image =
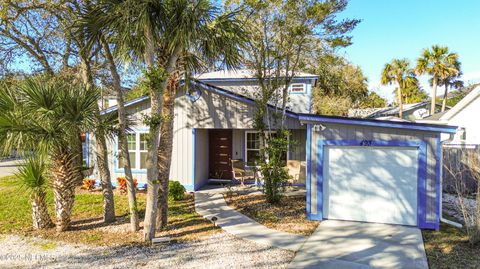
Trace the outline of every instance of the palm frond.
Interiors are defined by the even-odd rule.
[[[49,182],[47,173],[48,169],[48,166],[45,160],[45,158],[40,155],[32,155],[27,157],[22,165],[16,175],[19,181],[19,184],[24,188],[34,193],[44,192],[47,187]]]

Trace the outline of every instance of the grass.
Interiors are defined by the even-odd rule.
[[[42,250],[46,251],[55,249],[58,246],[56,242],[48,241],[46,242],[36,242],[32,243],[32,245]]]
[[[480,268],[480,245],[474,246],[468,243],[468,238],[465,231],[462,229],[456,228],[442,223],[439,231],[432,231],[426,230],[422,231],[424,240],[425,248],[429,263],[430,269],[471,268]]]
[[[281,231],[303,235],[311,235],[317,227],[319,223],[318,221],[311,221],[306,219],[305,196],[283,197],[280,203],[276,205],[272,205],[266,202],[264,195],[249,194],[236,194],[229,198],[226,199],[228,205],[232,207],[260,223],[270,228]]]
[[[19,187],[14,176],[0,178],[0,234],[15,234],[27,236],[38,236],[46,239],[59,240],[76,243],[83,243],[97,245],[115,245],[142,244],[142,232],[129,232],[129,220],[128,199],[126,195],[115,193],[115,210],[117,219],[115,223],[106,225],[102,221],[103,204],[101,192],[90,192],[77,190],[73,211],[71,228],[60,235],[54,229],[42,230],[32,230],[31,207],[29,197],[29,193]],[[177,240],[194,240],[206,235],[218,232],[220,230],[195,212],[193,195],[187,195],[183,201],[169,201],[169,222],[166,228],[156,233],[160,236],[169,236]],[[143,219],[145,208],[145,193],[137,193],[137,198],[140,218]],[[50,215],[54,218],[53,193],[48,191],[47,197]]]

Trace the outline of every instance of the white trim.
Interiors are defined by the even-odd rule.
[[[148,152],[148,150],[140,150],[140,138],[141,134],[147,134],[150,132],[146,130],[134,130],[131,132],[127,132],[127,135],[130,135],[135,134],[135,150],[130,150],[129,148],[129,153],[134,152],[135,154],[135,166],[130,167],[133,170],[138,170],[145,171],[148,169],[144,168],[140,168],[141,157],[140,157],[142,152]],[[115,169],[117,170],[122,169],[124,168],[119,166],[120,162],[119,158],[118,160],[119,152],[118,144],[118,140],[117,138],[116,148],[117,146],[116,152],[116,156],[113,156],[117,159],[115,163],[116,165]]]
[[[478,97],[480,96],[480,86],[478,86],[474,89],[461,100],[451,109],[444,114],[440,119],[440,121],[448,121],[459,112],[466,107]]]
[[[244,146],[245,144],[244,151],[244,155],[245,159],[244,162],[247,167],[248,165],[248,153],[247,155],[248,150],[251,150],[260,151],[260,147],[259,149],[248,149],[248,139],[247,141],[248,134],[256,134],[260,132],[258,131],[245,131],[244,140]]]
[[[253,167],[246,164],[248,163],[247,156],[247,149],[248,145],[247,141],[247,137],[249,133],[259,133],[259,131],[245,131],[244,134],[244,160],[245,158],[244,162],[247,167]],[[290,160],[290,134],[287,139],[288,139],[288,146],[286,159],[287,161]],[[277,132],[275,131],[265,131],[265,133],[268,133],[273,134]],[[258,150],[256,149],[250,149],[248,150],[252,150],[260,151],[260,147]]]

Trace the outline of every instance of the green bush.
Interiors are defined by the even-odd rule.
[[[284,186],[289,177],[288,172],[284,167],[288,150],[288,142],[289,132],[285,131],[281,132],[279,131],[276,136],[269,139],[267,144],[261,152],[261,156],[268,156],[268,161],[262,160],[260,169],[264,177],[264,188],[267,202],[271,204],[276,204],[280,202],[284,190]]]
[[[175,201],[181,200],[184,199],[184,195],[186,191],[186,190],[182,184],[180,182],[176,181],[169,181],[169,198],[174,200]]]

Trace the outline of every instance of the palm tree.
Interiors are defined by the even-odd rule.
[[[458,89],[463,88],[464,84],[465,83],[457,78],[462,74],[460,72],[458,75],[448,76],[439,81],[439,86],[444,86],[445,89],[443,97],[442,104],[441,112],[445,111],[446,107],[448,92],[448,88]]]
[[[159,189],[161,188],[163,209],[168,205],[168,177],[171,158],[171,137],[173,118],[173,104],[179,78],[184,71],[198,67],[201,63],[198,59],[207,59],[208,63],[216,61],[226,52],[231,53],[231,57],[225,58],[225,63],[230,66],[240,60],[237,44],[243,33],[239,23],[235,21],[233,14],[219,15],[219,10],[207,0],[192,1],[188,0],[170,0],[164,1],[142,0],[105,0],[95,7],[96,13],[93,27],[104,33],[111,33],[111,37],[116,49],[116,55],[122,58],[141,62],[146,69],[145,76],[149,89],[151,112],[147,120],[149,127],[149,147],[147,155],[147,176],[148,180],[147,201],[144,225],[144,239],[149,242],[155,235],[155,222],[157,213]],[[159,145],[165,145],[165,149]]]
[[[71,74],[82,80],[86,87],[94,87],[98,61],[101,57],[98,46],[93,48],[88,47],[87,33],[80,28],[74,27],[77,19],[84,9],[95,2],[88,0],[76,0],[74,1],[67,1],[65,5],[52,5],[49,11],[56,19],[66,42],[66,49],[63,58],[62,74]],[[103,199],[103,218],[105,223],[109,223],[115,221],[115,216],[114,197],[112,187],[110,171],[108,165],[108,158],[106,135],[103,128],[99,128],[104,125],[100,116],[100,112],[101,106],[99,105],[96,113],[98,128],[95,128],[94,136],[92,136],[95,145],[95,149],[94,153],[96,160],[95,164],[98,169],[102,189]],[[78,147],[77,162],[82,165],[82,143],[80,137],[74,141]],[[72,57],[76,60],[72,65],[69,61]]]
[[[431,49],[425,48],[420,58],[417,59],[416,73],[419,75],[425,74],[429,74],[432,78],[432,85],[431,108],[430,114],[433,115],[435,112],[437,92],[437,87],[442,79],[453,76],[454,77],[458,76],[460,72],[460,64],[458,60],[458,53],[449,53],[448,47],[445,46],[433,45]]]
[[[24,164],[16,175],[21,185],[30,192],[30,196],[32,208],[33,229],[44,229],[53,226],[53,223],[48,212],[46,197],[46,190],[48,185],[47,170],[47,166],[44,159],[37,155],[33,155],[25,160]]]
[[[149,90],[151,110],[147,120],[149,127],[149,145],[146,162],[147,172],[147,198],[146,219],[143,231],[149,231],[146,240],[149,241],[154,236],[155,228],[148,220],[156,210],[158,187],[158,165],[157,154],[159,142],[162,104],[161,91],[166,80],[164,68],[157,63],[155,52],[161,49],[157,43],[159,30],[163,28],[162,21],[158,18],[164,18],[164,5],[163,1],[145,0],[99,0],[96,4],[87,9],[83,19],[84,25],[92,36],[91,42],[100,42],[106,55],[109,67],[115,80],[117,80],[112,62],[113,54],[108,52],[110,48],[108,43],[113,44],[115,49],[114,53],[122,60],[137,63],[145,70],[144,74]],[[132,227],[134,231],[138,229],[138,215],[132,176],[129,167],[128,158],[126,158],[125,167]],[[123,102],[119,102],[119,114],[120,120],[119,145],[122,153],[121,158],[125,158],[128,150],[125,133],[123,129],[126,121],[123,106]],[[114,81],[117,87],[118,81]]]
[[[57,231],[65,231],[69,226],[74,201],[75,187],[79,182],[81,168],[76,159],[79,150],[73,142],[79,137],[81,131],[92,131],[95,124],[95,113],[99,95],[96,89],[86,89],[62,78],[53,78],[40,77],[27,79],[21,85],[17,85],[12,89],[1,89],[3,102],[0,102],[0,140],[5,146],[6,151],[15,148],[25,152],[34,151],[47,156],[50,170],[53,191],[56,216]]]
[[[129,203],[131,230],[136,232],[139,228],[139,222],[135,187],[133,183],[133,178],[129,153],[127,138],[127,115],[124,103],[124,99],[120,76],[112,47],[119,46],[126,46],[116,39],[115,30],[120,26],[108,24],[113,20],[111,16],[116,17],[118,6],[122,6],[118,2],[114,1],[100,1],[96,7],[89,5],[86,6],[80,17],[75,23],[75,28],[86,34],[87,44],[84,49],[91,50],[95,46],[101,47],[107,65],[111,75],[113,88],[116,94],[117,103],[118,129],[117,131],[120,163],[122,163],[124,168],[127,185],[127,194]],[[107,184],[102,184],[102,189],[111,188],[111,184],[103,186]]]
[[[227,68],[231,68],[239,64],[241,60],[240,49],[245,43],[247,39],[241,23],[235,16],[235,12],[221,14],[219,9],[208,0],[198,0],[194,6],[189,0],[179,0],[175,1],[165,1],[164,7],[165,15],[160,18],[164,27],[159,35],[160,48],[166,48],[158,53],[160,59],[165,59],[164,70],[168,79],[166,84],[162,85],[163,99],[162,115],[164,120],[161,126],[161,133],[158,154],[158,177],[160,185],[156,227],[165,227],[167,223],[168,195],[168,184],[172,151],[173,137],[174,104],[176,92],[179,84],[179,79],[183,76],[188,82],[190,73],[201,70],[220,62],[224,64]]]
[[[408,59],[392,59],[390,63],[385,64],[381,76],[381,81],[382,85],[384,85],[396,83],[396,95],[399,108],[399,117],[402,118],[403,116],[403,92],[409,88],[418,86],[418,81],[415,75],[414,70],[410,68],[410,63]]]
[[[425,101],[428,97],[428,94],[421,88],[417,85],[415,85],[411,87],[408,87],[402,91],[403,97],[403,101],[402,99],[403,104],[408,104],[421,102]]]

